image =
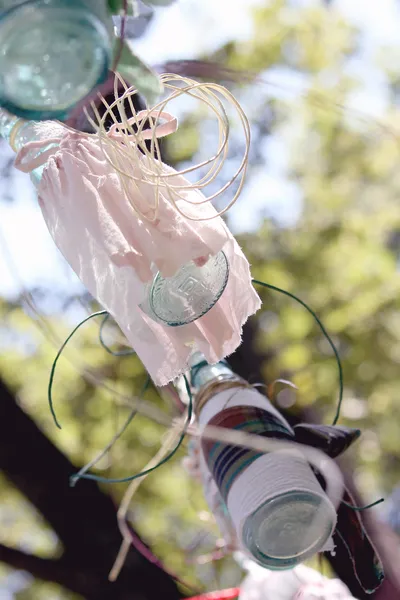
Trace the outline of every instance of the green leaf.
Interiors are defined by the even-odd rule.
[[[108,9],[111,15],[115,15],[120,14],[123,9],[124,5],[124,0],[107,0]],[[137,0],[128,0],[127,5],[127,14],[134,17],[138,17],[140,14],[140,9]],[[155,6],[167,6],[173,3],[176,0],[143,0],[143,3],[150,7]]]
[[[135,86],[140,94],[144,97],[147,103],[150,107],[154,105],[163,91],[163,86],[157,74],[138,57],[134,54],[126,42],[124,42],[119,62],[117,66],[117,70],[127,83]]]
[[[108,9],[111,15],[115,15],[118,14],[123,7],[123,0],[107,0],[107,3]]]
[[[175,0],[142,0],[143,2],[144,3],[149,6],[168,6],[172,4]]]

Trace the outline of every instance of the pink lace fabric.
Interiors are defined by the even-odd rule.
[[[259,297],[253,289],[248,261],[222,219],[192,221],[181,215],[161,189],[157,219],[153,222],[140,218],[130,201],[131,196],[142,213],[150,212],[154,204],[154,187],[148,183],[139,181],[128,183],[128,193],[122,189],[120,178],[105,158],[98,137],[66,131],[60,141],[59,148],[46,151],[50,139],[26,143],[16,157],[16,167],[26,172],[46,163],[38,189],[39,202],[49,231],[60,251],[89,291],[116,321],[148,371],[156,385],[165,385],[186,370],[189,357],[194,349],[201,351],[209,362],[213,363],[232,353],[241,342],[241,330],[248,317],[257,311],[261,305]],[[213,308],[195,322],[174,328],[154,322],[138,307],[145,295],[145,284],[152,280],[157,269],[166,277],[171,276],[182,266],[192,260],[199,264],[220,251],[224,251],[229,263],[229,279],[224,293]],[[183,212],[194,217],[206,218],[217,213],[209,203],[198,205],[205,198],[199,190],[180,191],[184,198],[177,202]],[[173,177],[175,185],[188,185],[187,180],[178,174]],[[176,173],[172,168],[162,163],[164,172]],[[163,135],[172,131],[165,127],[158,134]],[[175,127],[175,120],[170,116],[170,121]],[[126,170],[136,168],[126,164]]]

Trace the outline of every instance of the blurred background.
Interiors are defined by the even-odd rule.
[[[315,310],[334,339],[344,363],[345,389],[341,423],[362,429],[362,437],[347,454],[342,464],[348,483],[363,504],[391,495],[400,483],[400,209],[399,135],[400,131],[400,1],[391,0],[179,0],[170,6],[147,12],[128,30],[134,50],[147,62],[170,71],[184,68],[190,76],[197,63],[175,63],[184,60],[208,60],[245,72],[238,79],[209,72],[236,94],[252,124],[252,145],[249,170],[243,194],[226,218],[251,262],[253,276],[297,294]],[[147,375],[136,357],[115,358],[104,351],[98,341],[99,322],[90,321],[75,337],[60,360],[54,386],[55,403],[63,429],[57,430],[48,411],[47,390],[50,369],[58,348],[75,325],[97,307],[58,252],[45,227],[29,178],[13,169],[13,153],[2,142],[0,154],[0,600],[92,600],[170,597],[238,585],[244,573],[230,557],[216,562],[204,557],[218,545],[218,535],[198,486],[189,479],[181,464],[186,449],[145,481],[135,497],[131,518],[138,534],[170,570],[193,587],[176,589],[168,575],[151,568],[133,551],[117,585],[106,581],[120,542],[114,511],[127,485],[99,485],[81,482],[71,491],[67,477],[89,461],[111,440],[130,410],[121,399],[138,395]],[[338,394],[337,367],[317,326],[301,306],[279,294],[262,293],[263,308],[245,328],[243,346],[232,362],[252,383],[284,377],[299,386],[298,394],[281,394],[278,406],[296,419],[328,423],[334,416]],[[180,116],[180,129],[164,146],[164,161],[177,167],[202,159],[217,145],[215,121],[198,106],[186,99],[169,108]],[[106,477],[123,477],[139,471],[159,448],[164,428],[139,415],[94,471]],[[400,498],[394,494],[393,499],[368,512],[370,530],[385,560],[399,564]],[[240,160],[244,144],[234,120],[229,157],[221,176],[227,181]],[[178,411],[151,389],[145,398],[173,417]],[[388,586],[378,598],[400,598],[400,589]],[[110,324],[104,332],[110,343],[118,336]],[[253,83],[246,73],[257,71],[260,80]]]

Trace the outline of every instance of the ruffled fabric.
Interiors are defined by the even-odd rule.
[[[44,151],[50,140],[29,143],[18,153],[16,167],[27,172],[47,161],[38,190],[39,201],[48,229],[60,251],[89,291],[117,322],[148,371],[156,385],[165,385],[186,370],[192,350],[200,350],[211,364],[232,353],[240,343],[242,326],[250,315],[257,311],[261,303],[252,285],[249,264],[236,241],[222,219],[218,217],[211,220],[193,221],[179,214],[167,195],[161,192],[156,220],[152,222],[140,217],[133,206],[132,199],[141,212],[150,215],[154,204],[154,186],[145,182],[129,182],[126,190],[122,189],[120,178],[106,160],[97,137],[68,132],[61,139],[58,151]],[[155,271],[159,270],[164,277],[172,276],[182,266],[192,260],[200,264],[221,250],[225,251],[229,264],[229,279],[222,297],[207,314],[190,324],[172,328],[152,321],[139,307],[145,296],[145,285],[153,279]],[[205,219],[217,213],[209,203],[198,205],[205,198],[199,190],[181,191],[184,198],[178,201],[182,211],[191,216]],[[175,175],[174,185],[189,185],[183,176]],[[163,164],[164,172],[177,173]],[[134,170],[128,163],[124,168]]]

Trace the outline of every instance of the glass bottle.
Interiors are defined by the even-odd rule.
[[[260,496],[257,508],[247,517],[241,530],[237,532],[238,539],[248,555],[260,565],[271,570],[280,570],[291,569],[313,555],[323,550],[332,534],[336,521],[336,515],[333,506],[319,484],[320,490],[314,484],[312,489],[294,489],[280,493],[277,482],[276,494],[264,501]],[[218,397],[228,381],[239,384],[244,381],[231,370],[226,362],[208,365],[201,353],[195,353],[191,361],[191,383],[195,396],[195,411],[199,418],[200,425],[205,425],[210,418],[201,419],[207,407],[208,416],[224,410],[224,404],[210,412],[209,402],[222,401]],[[251,405],[251,397],[236,390],[229,402],[229,408],[234,406]],[[261,397],[256,399],[255,405],[278,414],[266,398],[253,389],[251,393]],[[255,489],[242,489],[242,503],[246,504],[246,495],[251,496]],[[228,511],[232,500],[229,495],[225,500]],[[196,398],[200,398],[201,406],[196,409]],[[241,431],[246,431],[246,427],[241,427]],[[305,468],[311,470],[307,463]],[[289,455],[288,460],[294,460]]]
[[[4,110],[0,109],[0,136],[4,138],[10,145],[15,152],[18,152],[27,142],[57,137],[62,137],[64,130],[63,126],[54,122],[43,122],[27,121],[8,113]],[[30,175],[31,179],[36,188],[39,185],[45,165],[42,165],[31,171]],[[39,149],[34,149],[34,155],[28,158],[33,158],[52,148],[56,151],[59,144],[56,142],[50,142],[49,144]],[[51,129],[51,135],[48,134]]]
[[[225,253],[221,251],[212,257],[204,264],[200,266],[191,261],[183,266],[171,277],[164,278],[158,272],[146,289],[145,301],[139,307],[156,322],[173,327],[184,325],[193,322],[208,312],[218,301],[226,287],[229,275],[229,266]]]
[[[113,23],[108,13],[105,0],[0,0],[0,105],[14,114],[29,119],[43,120],[48,119],[65,119],[71,109],[107,77],[112,53]]]
[[[144,302],[139,307],[156,322],[173,327],[192,322],[206,313],[213,307],[222,294],[227,284],[229,273],[229,267],[225,252],[221,251],[216,255],[212,257],[204,264],[199,266],[192,262],[186,264],[182,267],[171,277],[163,278],[160,273],[156,273],[151,283],[146,286]],[[52,121],[27,121],[12,115],[0,108],[0,136],[7,140],[15,152],[19,151],[27,142],[52,138],[61,138],[65,130],[62,125]],[[30,174],[31,179],[35,186],[39,185],[46,164],[34,169]],[[57,141],[53,141],[40,149],[31,149],[35,156],[29,156],[30,160],[54,147],[55,152],[59,145]]]
[[[205,359],[204,355],[200,352],[196,352],[191,356],[190,363],[190,376],[191,386],[197,394],[202,388],[202,392],[208,383],[221,382],[227,380],[235,380],[239,382],[245,381],[235,374],[232,371],[228,363],[224,360],[214,364],[209,364]]]

